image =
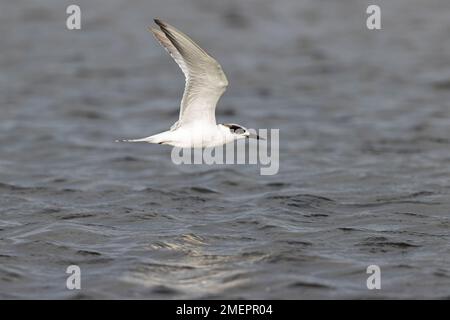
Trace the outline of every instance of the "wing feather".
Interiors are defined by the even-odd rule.
[[[185,76],[186,81],[185,88],[180,108],[180,116],[178,122],[175,127],[195,122],[202,122],[210,124],[216,124],[215,115],[216,104],[226,89],[228,81],[221,67],[217,61],[209,55],[185,34],[159,19],[155,19],[156,24],[160,27],[161,30],[150,28],[155,37],[171,56],[179,66]]]

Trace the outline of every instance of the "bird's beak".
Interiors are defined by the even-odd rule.
[[[253,133],[249,133],[248,138],[251,139],[262,140],[266,140],[266,139],[261,137],[258,135]]]

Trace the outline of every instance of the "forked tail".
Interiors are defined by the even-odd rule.
[[[147,139],[149,138],[142,138],[140,139],[129,139],[115,140],[115,142],[147,142],[151,143],[152,142]]]
[[[167,134],[169,132],[163,132],[158,134],[143,138],[137,139],[132,139],[116,140],[116,142],[144,142],[157,144],[161,144],[165,142],[166,142]]]

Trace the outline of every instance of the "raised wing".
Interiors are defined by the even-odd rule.
[[[153,28],[151,30],[156,38],[177,63],[183,72],[186,80],[185,88],[180,108],[180,115],[176,127],[196,122],[201,122],[211,124],[216,124],[215,115],[215,110],[217,102],[226,89],[228,81],[221,67],[217,61],[209,55],[187,36],[175,28],[156,18],[155,23],[159,26],[161,30]]]

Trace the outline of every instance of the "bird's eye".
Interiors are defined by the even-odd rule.
[[[227,124],[224,126],[227,126],[232,133],[237,134],[242,134],[246,133],[246,129],[238,125],[232,124]]]
[[[241,134],[245,133],[245,130],[241,127],[234,125],[233,124],[230,128],[230,131],[235,133],[236,134]]]

